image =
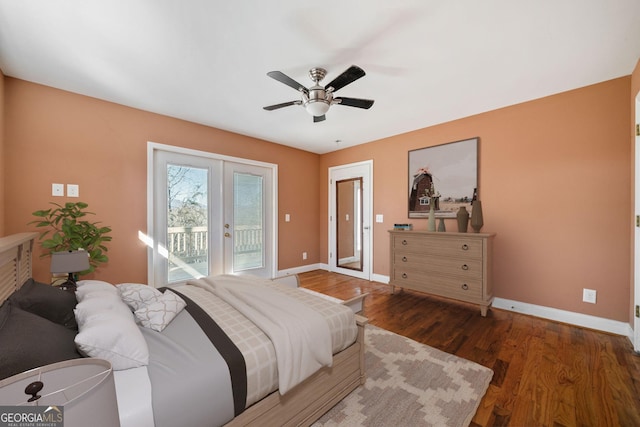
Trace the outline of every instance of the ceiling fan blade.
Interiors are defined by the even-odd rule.
[[[323,116],[313,116],[313,119],[314,123],[320,122],[325,120],[326,119],[325,115],[321,115]]]
[[[364,70],[357,66],[353,65],[350,67],[328,84],[324,87],[333,87],[334,92],[362,77],[366,74]]]
[[[279,104],[272,105],[263,107],[264,110],[270,111],[289,106],[294,105],[300,105],[302,101],[297,100],[296,101],[292,101]]]
[[[374,100],[354,98],[342,97],[338,97],[333,100],[338,102],[335,104],[367,109],[368,109],[374,104]]]
[[[308,89],[304,86],[294,80],[283,73],[279,71],[272,71],[267,73],[268,76],[284,84],[304,93],[308,94]]]

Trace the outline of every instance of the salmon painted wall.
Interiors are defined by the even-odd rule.
[[[373,273],[389,275],[389,248],[387,231],[396,223],[412,222],[415,229],[427,229],[426,220],[407,219],[408,173],[407,151],[479,136],[479,198],[483,202],[484,224],[482,231],[497,233],[494,248],[494,293],[497,297],[627,322],[629,302],[630,240],[628,221],[631,204],[629,163],[631,154],[629,143],[631,77],[627,76],[587,87],[520,104],[323,155],[320,166],[321,225],[327,223],[327,167],[372,159],[374,164],[374,214],[384,214],[384,224],[373,223]],[[320,226],[321,261],[327,263],[327,230]],[[582,288],[596,289],[597,304],[582,303]],[[456,220],[447,220],[447,230],[457,230]]]
[[[307,190],[318,188],[319,155],[252,138],[63,91],[7,77],[4,86],[5,104],[5,235],[34,229],[26,224],[34,219],[31,212],[50,207],[50,202],[84,201],[95,214],[95,219],[113,228],[108,254],[110,262],[95,273],[95,278],[112,282],[133,281],[146,283],[147,271],[147,250],[138,239],[138,230],[146,231],[146,182],[147,140],[160,143],[278,164],[279,222],[279,247],[278,268],[283,269],[300,266],[303,251],[308,252],[308,264],[318,263],[318,193]],[[79,184],[80,198],[51,197],[51,186],[53,182]],[[34,265],[34,278],[47,281],[49,258],[37,260]],[[286,224],[283,220],[285,212],[291,214],[291,221]]]

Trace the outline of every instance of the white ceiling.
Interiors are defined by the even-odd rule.
[[[0,0],[0,67],[5,75],[318,153],[324,153],[630,74],[640,56],[640,0],[350,0],[327,0],[319,2],[296,0],[247,1],[191,0]],[[328,70],[325,84],[354,63],[364,69],[368,75],[336,92],[338,96],[375,99],[371,110],[333,105],[322,123],[315,123],[300,105],[269,112],[261,107],[298,99],[297,91],[266,76],[267,71],[279,70],[307,87],[312,84],[307,75],[309,68],[321,66]]]

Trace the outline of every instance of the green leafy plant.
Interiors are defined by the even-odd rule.
[[[47,252],[42,256],[49,256],[52,252],[69,251],[83,249],[89,253],[90,269],[78,274],[87,274],[94,271],[100,263],[108,262],[107,247],[103,244],[112,240],[107,234],[111,232],[111,228],[107,226],[100,226],[98,222],[90,222],[85,217],[95,213],[85,211],[89,204],[83,202],[67,203],[63,206],[56,203],[50,203],[56,207],[45,210],[39,210],[31,213],[40,219],[30,222],[38,227],[48,227],[48,229],[40,234],[41,245]]]

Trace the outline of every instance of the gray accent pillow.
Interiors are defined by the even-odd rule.
[[[74,313],[74,309],[77,303],[75,295],[71,292],[62,290],[52,286],[30,279],[24,283],[22,287],[12,294],[9,298],[13,305],[63,326],[75,332],[79,331]]]
[[[10,301],[6,301],[0,308],[0,380],[31,369],[57,362],[81,357],[77,350],[74,342],[75,332],[51,321],[17,307]],[[60,293],[65,291],[55,290]]]

